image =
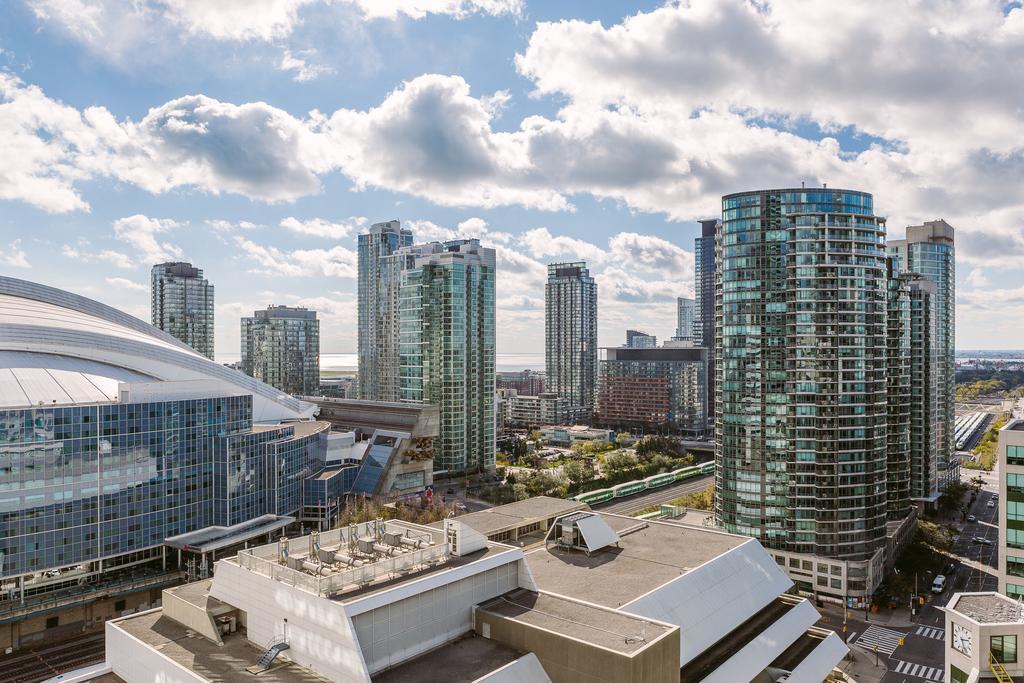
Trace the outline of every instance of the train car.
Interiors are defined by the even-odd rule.
[[[700,470],[702,474],[714,474],[715,470],[715,465],[714,461],[710,461],[705,463],[700,466]]]
[[[677,482],[700,475],[701,471],[700,466],[692,466],[690,467],[683,468],[673,471],[672,474]]]
[[[674,482],[675,480],[674,474],[670,472],[661,474],[653,475],[644,479],[645,488],[650,489],[665,486]]]
[[[591,505],[608,501],[614,497],[613,489],[607,488],[605,489],[600,489],[581,494],[574,497],[574,500]]]
[[[624,483],[612,487],[612,490],[616,498],[628,496],[643,491],[647,488],[646,484],[644,480],[638,480]]]

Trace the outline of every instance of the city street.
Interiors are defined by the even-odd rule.
[[[987,507],[995,492],[993,475],[985,478],[993,483],[984,487],[968,513],[976,517],[977,521],[964,523],[952,550],[957,569],[943,593],[934,595],[923,579],[919,591],[927,600],[919,615],[911,620],[908,610],[902,609],[894,614],[872,615],[866,620],[864,611],[850,610],[847,622],[846,639],[851,648],[858,648],[873,660],[877,648],[878,671],[887,670],[879,679],[883,683],[919,683],[923,681],[942,682],[944,647],[944,616],[941,610],[956,592],[987,590],[997,590],[996,574],[998,533],[997,507]],[[843,613],[836,607],[826,609],[822,625],[842,634]],[[972,542],[974,537],[992,540],[992,545]],[[975,474],[971,473],[964,478],[968,480]],[[902,636],[904,644],[898,645]]]

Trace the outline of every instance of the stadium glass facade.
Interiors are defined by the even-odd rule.
[[[136,403],[0,410],[0,576],[9,577],[106,559],[108,567],[118,565],[118,558],[161,548],[165,538],[216,524],[233,524],[265,514],[291,514],[301,506],[301,480],[323,466],[326,450],[326,423],[309,423],[298,436],[292,425],[252,430],[252,399],[251,395]]]
[[[727,195],[723,199],[722,226],[716,238],[716,518],[727,530],[758,538],[766,547],[839,559],[866,560],[884,547],[886,527],[886,325],[887,274],[884,248],[885,220],[874,215],[871,194],[845,190],[781,189]]]

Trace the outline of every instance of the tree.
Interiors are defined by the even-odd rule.
[[[616,452],[606,456],[602,466],[602,471],[607,479],[616,479],[636,469],[638,464],[637,458],[630,454],[625,452]]]
[[[546,471],[540,471],[527,478],[524,483],[526,491],[529,497],[545,495],[546,496],[563,497],[568,489],[565,480]]]
[[[565,476],[572,486],[578,486],[592,479],[594,474],[593,466],[589,460],[584,461],[572,461],[565,464],[562,469]]]

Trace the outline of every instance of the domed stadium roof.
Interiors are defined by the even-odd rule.
[[[9,277],[0,277],[0,408],[21,408],[40,405],[66,405],[118,401],[118,384],[145,384],[147,400],[161,400],[155,396],[166,390],[169,399],[186,398],[192,386],[196,397],[249,394],[253,395],[253,420],[261,422],[312,418],[317,406],[287,395],[262,382],[207,359],[173,337],[144,322],[104,304],[65,291]],[[152,383],[180,383],[153,389]]]

